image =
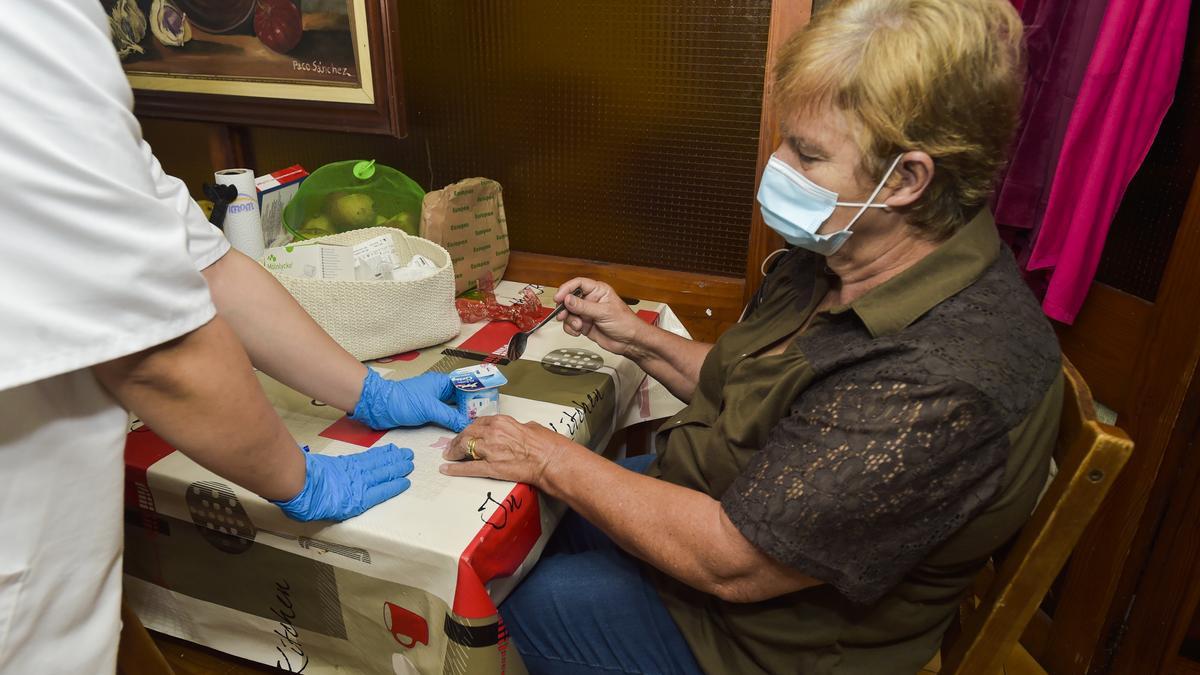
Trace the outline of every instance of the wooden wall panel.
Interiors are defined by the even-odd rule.
[[[773,73],[777,62],[776,58],[779,48],[798,30],[808,23],[813,9],[812,0],[779,0],[773,3],[768,39],[765,78],[763,88],[757,163],[755,182],[756,189],[761,179],[763,170],[770,156],[780,142],[779,129],[780,121],[770,101],[773,89]],[[764,223],[756,201],[752,209],[745,272],[744,302],[748,302],[763,280],[761,264],[771,252],[784,246],[784,241]]]
[[[1179,461],[1159,474],[1175,486],[1154,538],[1153,546],[1137,588],[1135,602],[1113,664],[1107,671],[1113,673],[1169,673],[1191,625],[1200,595],[1200,581],[1196,575],[1200,552],[1200,537],[1196,536],[1200,516],[1200,455],[1195,452],[1199,438],[1194,428]]]
[[[1058,675],[1104,672],[1114,649],[1145,649],[1143,642],[1170,649],[1170,636],[1153,622],[1160,619],[1164,607],[1183,612],[1179,604],[1187,580],[1142,576],[1169,499],[1174,488],[1200,411],[1198,404],[1197,368],[1200,363],[1200,277],[1195,262],[1200,256],[1200,173],[1192,184],[1189,202],[1177,232],[1167,267],[1139,346],[1106,356],[1094,349],[1106,334],[1121,334],[1121,323],[1130,319],[1116,312],[1090,326],[1101,335],[1088,337],[1092,349],[1082,350],[1101,363],[1111,363],[1123,354],[1132,365],[1118,424],[1132,436],[1136,449],[1101,510],[1075,551],[1055,614],[1046,669]],[[1127,613],[1136,592],[1139,605],[1134,606],[1134,620],[1126,625]],[[1148,603],[1146,592],[1157,592],[1162,607]],[[1137,592],[1139,583],[1149,584],[1145,592]],[[1157,672],[1153,669],[1116,672]]]
[[[1200,253],[1200,124],[1200,32],[1200,5],[1194,5],[1189,20],[1189,36],[1174,100],[1141,167],[1127,189],[1110,228],[1093,290],[1075,325],[1058,331],[1065,351],[1081,366],[1099,399],[1118,411],[1118,423],[1135,441],[1134,453],[1103,509],[1074,553],[1058,603],[1046,666],[1057,675],[1084,673],[1157,673],[1169,668],[1196,605],[1197,524],[1195,488],[1200,472],[1193,455],[1200,393],[1196,385],[1200,348],[1200,271],[1195,262]]]
[[[1072,326],[1056,325],[1062,348],[1083,375],[1093,393],[1095,400],[1114,410],[1120,415],[1127,412],[1129,385],[1134,380],[1134,369],[1138,359],[1134,357],[1142,347],[1153,309],[1152,304],[1137,297],[1106,285],[1097,283],[1093,285],[1086,302]]]
[[[745,266],[754,193],[765,63],[771,15],[800,4],[792,0],[526,0],[411,0],[399,4],[408,138],[252,126],[248,131],[260,174],[301,162],[310,171],[332,161],[372,158],[406,173],[428,191],[474,175],[492,178],[503,184],[511,244],[519,250],[690,272],[740,277]],[[221,165],[210,159],[195,131],[204,125],[152,120],[144,129],[168,172],[185,178],[194,195]]]

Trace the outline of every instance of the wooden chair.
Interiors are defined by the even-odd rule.
[[[988,568],[975,583],[980,597],[974,602],[965,603],[960,629],[943,644],[941,675],[990,675],[994,673],[1046,673],[1019,643],[1020,637],[1128,458],[1134,446],[1129,436],[1120,429],[1097,421],[1091,394],[1081,375],[1064,357],[1064,399],[1058,439],[1054,454],[1059,471],[1005,558],[999,562],[994,573]]]
[[[151,635],[130,608],[123,603],[121,614],[123,623],[117,657],[117,675],[261,675],[286,672],[277,668],[249,661],[180,639],[158,634]]]
[[[123,601],[121,611],[122,628],[118,650],[117,675],[175,675],[173,670],[148,632],[138,618]]]

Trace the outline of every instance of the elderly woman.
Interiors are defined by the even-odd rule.
[[[502,417],[481,419],[459,436],[447,452],[449,475],[488,476],[529,483],[572,508],[539,564],[500,609],[514,644],[534,673],[915,673],[933,656],[967,586],[989,555],[1023,525],[1045,483],[1063,393],[1056,337],[999,239],[985,204],[1014,127],[1021,91],[1021,23],[1007,0],[846,0],[822,13],[781,51],[774,89],[784,139],[764,171],[758,196],[765,222],[795,247],[778,260],[746,317],[711,346],[686,340],[641,323],[607,285],[583,278],[562,285],[556,297],[570,310],[564,329],[632,359],[689,405],[657,435],[657,455],[615,465],[545,428]]]

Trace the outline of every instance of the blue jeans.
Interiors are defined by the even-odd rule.
[[[548,544],[539,563],[499,608],[514,645],[532,675],[555,674],[626,673],[652,675],[698,675],[702,673],[679,630],[638,561],[623,551],[605,534],[576,513],[569,510]],[[653,454],[626,459],[621,464],[632,471],[644,472],[653,459]]]

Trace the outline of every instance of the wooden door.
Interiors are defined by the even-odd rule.
[[[1155,673],[1170,668],[1194,612],[1200,584],[1193,582],[1200,556],[1196,525],[1200,512],[1196,490],[1200,467],[1193,451],[1200,408],[1197,365],[1200,360],[1200,147],[1200,60],[1198,10],[1193,6],[1189,42],[1176,99],[1138,176],[1128,189],[1108,239],[1100,274],[1075,325],[1058,329],[1064,351],[1082,371],[1098,401],[1117,411],[1117,422],[1135,441],[1134,453],[1107,502],[1075,551],[1054,601],[1054,626],[1042,659],[1051,673]]]

